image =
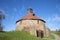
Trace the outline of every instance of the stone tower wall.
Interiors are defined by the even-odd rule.
[[[44,23],[45,22],[43,22],[39,20],[40,21],[36,20],[23,20],[16,23],[16,31],[22,31],[22,30],[30,32],[31,34],[36,36],[36,30],[42,30],[44,32],[44,36],[45,34],[44,25],[45,27]]]

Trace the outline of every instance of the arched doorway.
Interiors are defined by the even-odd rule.
[[[43,38],[44,36],[44,34],[42,30],[37,30],[36,33],[37,33],[37,37],[39,37]]]

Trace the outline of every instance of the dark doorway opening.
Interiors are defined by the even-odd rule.
[[[37,33],[37,37],[39,37],[43,38],[44,36],[44,35],[43,31],[39,30],[37,30],[36,33]]]

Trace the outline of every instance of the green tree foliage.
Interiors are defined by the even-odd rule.
[[[0,31],[3,31],[2,20],[5,19],[5,14],[4,16],[3,11],[0,11]]]

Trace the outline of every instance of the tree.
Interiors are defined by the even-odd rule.
[[[0,11],[0,31],[3,31],[2,20],[5,19],[5,14],[4,16],[3,11]]]

